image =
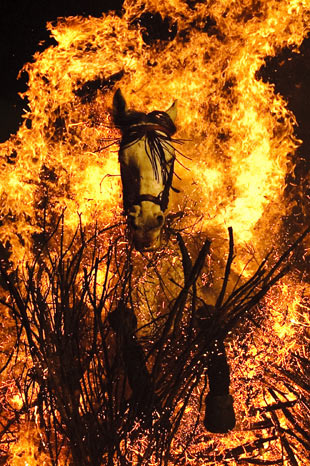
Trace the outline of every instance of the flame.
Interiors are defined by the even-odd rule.
[[[18,439],[10,450],[10,453],[7,464],[11,466],[38,466],[42,465],[45,466],[49,466],[51,463],[49,456],[41,451],[40,444],[41,439],[40,436],[40,431],[37,426],[33,423],[28,421],[23,424],[20,430]]]
[[[1,146],[1,153],[9,155],[15,150],[18,154],[16,163],[4,171],[7,182],[2,197],[6,200],[3,215],[19,216],[18,233],[25,240],[37,229],[34,200],[41,182],[43,165],[57,177],[57,190],[48,179],[49,203],[57,203],[56,209],[67,208],[67,221],[76,226],[76,211],[82,213],[86,223],[91,223],[93,216],[88,214],[93,208],[104,224],[108,212],[120,215],[120,190],[118,180],[104,177],[118,174],[117,147],[104,142],[118,136],[110,120],[111,92],[95,91],[91,104],[79,97],[83,84],[123,73],[119,83],[131,106],[146,111],[156,108],[165,109],[174,98],[179,100],[178,136],[189,140],[181,150],[192,160],[183,162],[190,170],[178,169],[182,194],[192,208],[195,218],[199,213],[204,216],[203,229],[232,225],[238,242],[253,242],[255,247],[261,231],[269,227],[280,214],[289,154],[295,150],[298,143],[293,134],[294,118],[281,97],[274,94],[272,86],[255,78],[266,57],[286,46],[299,46],[307,32],[307,10],[305,2],[275,1],[262,4],[261,9],[246,4],[228,8],[224,2],[214,7],[197,3],[194,8],[175,2],[164,2],[159,6],[152,2],[142,5],[124,4],[125,12],[122,17],[112,15],[95,18],[72,17],[60,19],[57,25],[48,24],[48,28],[58,45],[35,55],[35,61],[23,67],[29,76],[29,88],[24,95],[29,101],[23,124],[17,134]],[[147,46],[143,40],[143,26],[133,27],[134,21],[147,11],[155,12],[177,24],[178,34],[175,40],[161,45]],[[2,229],[2,241],[9,240],[17,248],[16,232],[9,233]],[[203,29],[209,17],[216,25],[209,31]],[[175,208],[180,196],[174,196],[171,206]],[[194,200],[192,194],[192,185],[196,187]],[[199,211],[192,204],[200,202]]]
[[[0,241],[10,249],[10,260],[17,267],[34,258],[33,240],[47,225],[52,230],[59,215],[65,210],[68,239],[80,222],[90,231],[116,224],[118,229],[112,235],[124,237],[119,170],[117,155],[119,132],[112,124],[111,115],[112,98],[116,87],[120,87],[131,107],[144,112],[167,109],[174,100],[178,100],[177,137],[182,141],[174,184],[182,193],[171,193],[169,211],[173,214],[183,213],[176,226],[188,232],[188,247],[195,252],[195,238],[212,237],[213,258],[206,272],[206,284],[200,288],[210,302],[222,279],[219,274],[227,248],[226,233],[227,226],[233,227],[238,256],[234,266],[234,274],[248,276],[273,245],[281,251],[282,217],[291,212],[284,195],[287,175],[293,171],[292,157],[300,143],[294,135],[295,118],[282,96],[275,94],[273,86],[258,77],[267,56],[273,56],[286,46],[297,49],[310,31],[310,6],[308,0],[285,0],[196,2],[176,0],[154,1],[126,0],[121,14],[103,14],[101,18],[67,17],[46,26],[58,44],[34,55],[34,60],[22,69],[28,73],[28,90],[22,95],[27,103],[22,124],[17,133],[0,146],[1,162],[0,202],[1,214]],[[250,333],[243,341],[229,343],[234,375],[233,388],[238,397],[238,412],[260,420],[260,412],[252,413],[241,382],[246,380],[252,390],[256,407],[263,409],[270,397],[259,387],[259,378],[264,376],[262,367],[287,364],[290,352],[303,351],[305,334],[309,336],[309,293],[304,283],[297,285],[298,277],[289,277],[272,289],[262,306],[268,316],[266,327]],[[219,458],[226,448],[258,439],[259,431],[247,431],[240,415],[237,431],[226,437],[208,436],[200,430],[187,452],[186,464],[206,464],[201,452],[213,450],[215,458]],[[37,459],[35,451],[38,446],[24,422],[19,438],[11,449],[10,465],[48,463],[48,459]],[[145,293],[157,316],[165,312],[165,300],[158,292],[158,278],[146,259],[134,252],[135,270],[140,284],[147,283],[152,273],[153,288]],[[153,253],[162,276],[173,276],[174,282],[167,283],[167,294],[175,296],[181,267],[173,241],[168,240],[164,251]],[[144,23],[146,13],[166,21],[168,40],[152,38]],[[175,455],[182,450],[182,437],[197,406],[186,410],[181,433],[175,441]],[[275,459],[281,447],[275,440],[271,450],[262,442],[260,457],[267,460]],[[139,317],[142,326],[150,319],[148,307],[142,302]],[[102,237],[100,248],[107,249],[110,239],[109,229]],[[98,270],[99,282],[105,282],[106,270]],[[20,395],[15,393],[11,401],[19,409]],[[9,375],[5,372],[2,378],[2,386]],[[215,277],[210,285],[209,275]]]

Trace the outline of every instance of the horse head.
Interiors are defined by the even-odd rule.
[[[174,123],[177,111],[175,101],[166,112],[156,111],[147,114],[128,109],[126,102],[120,90],[116,90],[113,101],[113,120],[122,132],[122,139],[120,144],[119,157],[123,190],[123,198],[124,210],[127,216],[129,229],[135,249],[143,251],[151,251],[159,248],[161,243],[161,233],[165,220],[165,212],[167,208],[175,158],[174,150],[170,142],[171,136],[176,130]]]

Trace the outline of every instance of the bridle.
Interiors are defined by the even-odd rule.
[[[154,132],[157,133],[161,133],[159,137],[165,139],[170,140],[173,133],[169,131],[167,127],[156,123],[142,123],[138,124],[133,124],[127,127],[123,131],[123,138],[121,144],[121,146],[126,148],[140,139],[144,136],[146,136],[150,133]]]
[[[144,194],[140,195],[136,198],[137,204],[139,204],[144,201],[148,201],[158,205],[161,206],[162,202],[161,197],[161,192],[158,196],[154,196],[149,194]]]
[[[128,132],[130,133],[132,130],[140,133],[140,131],[142,135],[144,135],[148,132],[152,131],[164,133],[165,136],[170,139],[173,133],[169,131],[167,127],[156,123],[141,123],[139,124],[134,124],[129,127]]]
[[[130,125],[123,133],[123,138],[122,145],[124,148],[128,147],[133,144],[144,136],[148,137],[148,133],[162,133],[157,137],[167,140],[171,140],[171,136],[174,132],[170,131],[166,126],[155,123],[147,123],[143,123]],[[156,196],[149,194],[142,194],[137,196],[134,201],[134,204],[141,205],[141,202],[148,201],[160,206],[163,211],[166,209],[163,206],[165,189]]]

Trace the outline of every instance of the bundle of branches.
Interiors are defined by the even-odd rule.
[[[243,441],[237,446],[227,449],[219,454],[214,455],[213,460],[216,464],[227,466],[234,460],[241,464],[256,465],[280,465],[287,464],[291,466],[297,466],[308,463],[310,459],[310,436],[309,425],[310,405],[309,348],[303,348],[302,355],[297,353],[291,353],[290,368],[274,365],[264,368],[264,376],[260,382],[265,393],[266,405],[251,409],[254,421],[251,425],[250,430],[256,433],[256,439],[251,441]],[[261,459],[259,452],[263,447],[266,452],[269,448],[273,453],[269,459]],[[203,457],[204,451],[199,453]]]
[[[272,400],[271,404],[265,408],[264,416],[273,425],[274,429],[277,434],[280,441],[283,453],[282,460],[285,455],[292,466],[297,466],[304,463],[306,458],[310,462],[310,431],[309,427],[310,405],[310,364],[309,345],[305,345],[301,352],[294,352],[290,351],[290,364],[280,366],[275,364],[270,367],[265,371],[268,378],[268,392]],[[301,336],[306,342],[309,338],[305,328],[300,330]]]
[[[74,466],[149,464],[151,459],[159,465],[167,465],[171,458],[171,446],[194,389],[205,379],[204,387],[201,391],[201,405],[206,391],[208,375],[211,398],[223,397],[229,400],[229,373],[223,351],[223,342],[228,332],[232,331],[241,319],[247,319],[251,310],[267,292],[288,270],[287,258],[309,231],[304,233],[268,271],[266,259],[254,275],[225,299],[233,255],[233,236],[230,228],[230,249],[222,288],[214,308],[197,295],[197,282],[201,274],[210,245],[208,239],[202,246],[196,260],[192,263],[182,237],[177,235],[182,257],[184,282],[179,293],[167,306],[169,312],[162,317],[149,341],[139,338],[136,304],[133,300],[131,251],[129,247],[121,254],[117,238],[102,255],[98,246],[99,231],[87,240],[81,225],[72,239],[65,247],[64,220],[62,216],[55,230],[47,239],[44,250],[39,253],[32,265],[28,265],[23,276],[16,270],[14,274],[9,274],[6,265],[0,262],[0,271],[8,295],[1,303],[9,309],[15,320],[18,331],[17,347],[26,344],[32,364],[24,380],[25,404],[29,410],[36,405],[40,416],[40,423],[45,433],[45,442],[53,465],[58,465],[60,452],[64,443],[68,446]],[[227,429],[232,428],[234,422],[231,402],[224,417]],[[30,404],[27,397],[30,392],[37,394]],[[205,419],[206,428],[219,428]]]
[[[64,226],[64,218],[62,214],[53,233],[49,235],[44,246],[31,265],[27,264],[26,270],[9,273],[6,263],[0,265],[1,276],[8,295],[0,302],[10,310],[16,324],[18,336],[15,349],[18,353],[25,345],[28,355],[28,371],[20,384],[25,402],[22,412],[28,408],[30,413],[36,406],[40,417],[40,426],[45,433],[44,445],[48,450],[53,465],[59,465],[59,456],[64,444],[68,445],[74,465],[100,465],[103,454],[112,450],[111,460],[120,441],[118,432],[122,423],[118,418],[124,391],[119,359],[107,319],[107,314],[115,305],[114,299],[123,280],[121,270],[115,287],[109,284],[109,275],[113,260],[114,246],[110,246],[100,259],[97,254],[97,239],[100,231],[86,241],[81,224],[71,240],[66,245]],[[102,285],[99,289],[97,274],[103,263],[105,272]],[[3,429],[3,434],[11,427],[9,422]]]

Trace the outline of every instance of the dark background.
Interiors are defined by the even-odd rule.
[[[18,72],[26,62],[31,61],[34,53],[52,44],[45,27],[47,21],[52,21],[61,16],[79,15],[90,16],[99,16],[110,9],[121,10],[123,0],[43,0],[39,1],[31,0],[0,0],[0,142],[6,140],[10,134],[16,132],[20,121],[20,116],[25,103],[17,96],[18,92],[23,92],[26,88],[26,75],[17,80]],[[310,39],[306,39],[303,43],[299,55],[285,48],[277,58],[267,59],[267,64],[259,73],[259,77],[274,83],[277,91],[284,95],[296,117],[299,125],[295,134],[305,142],[299,152],[300,156],[306,160],[298,165],[302,173],[308,166],[308,157],[310,145]],[[150,30],[160,29],[160,24],[152,24],[152,19],[148,19]],[[44,45],[37,45],[44,40]]]
[[[100,17],[102,13],[111,10],[121,10],[123,0],[6,0],[0,0],[0,142],[5,141],[11,133],[15,133],[21,120],[20,116],[25,103],[19,98],[18,93],[26,90],[26,75],[17,80],[17,76],[24,64],[32,60],[33,54],[38,50],[42,50],[53,43],[49,38],[45,26],[48,21],[53,21],[62,16],[95,16]],[[42,47],[37,45],[44,40]]]

